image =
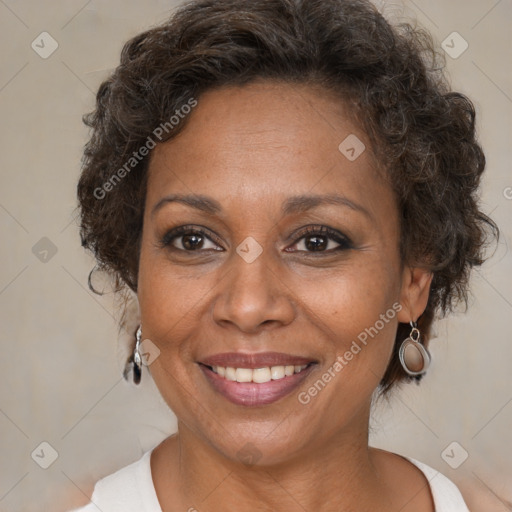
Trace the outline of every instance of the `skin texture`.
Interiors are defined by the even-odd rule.
[[[338,149],[339,143],[353,133],[369,148],[369,142],[338,98],[316,88],[260,81],[241,87],[222,88],[203,93],[184,130],[174,139],[156,147],[150,162],[139,270],[138,291],[144,338],[153,341],[161,353],[149,368],[162,395],[178,419],[179,432],[154,449],[151,464],[156,491],[164,512],[194,508],[200,511],[234,510],[361,511],[434,511],[428,484],[420,471],[400,456],[368,447],[368,423],[372,395],[384,373],[390,357],[398,322],[416,320],[426,306],[431,277],[428,271],[403,265],[400,260],[398,210],[391,187],[377,170],[368,148],[352,163]],[[300,389],[270,405],[250,408],[233,404],[212,389],[197,363],[209,355],[230,351],[251,352],[277,351],[304,356],[319,361]],[[403,309],[305,406],[298,401],[297,393],[308,388],[349,349],[353,340],[397,302]],[[284,216],[280,205],[292,195],[335,193],[359,205],[362,209],[330,204]],[[304,226],[327,226],[347,236],[353,243],[336,252],[339,243],[329,237],[325,254],[307,248]],[[223,212],[213,215],[173,201],[153,210],[163,197],[177,193],[206,195],[219,201]],[[186,251],[180,234],[165,247],[161,241],[172,228],[185,225],[206,228],[213,235],[198,249]],[[235,250],[250,235],[264,250],[252,263],[245,262]],[[255,446],[260,457],[252,467],[244,465],[236,454],[249,443]]]

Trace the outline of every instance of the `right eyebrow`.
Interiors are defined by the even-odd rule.
[[[172,194],[161,198],[152,210],[151,215],[154,216],[158,210],[162,208],[166,204],[173,202],[177,202],[200,210],[212,215],[221,212],[222,208],[219,202],[214,199],[207,196],[194,194],[187,195],[181,194]]]

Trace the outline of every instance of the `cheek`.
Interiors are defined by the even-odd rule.
[[[208,288],[203,280],[196,280],[179,278],[165,258],[152,256],[151,249],[146,251],[142,249],[139,270],[138,294],[144,338],[149,338],[160,350],[159,355],[149,367],[153,380],[167,404],[179,418],[191,424],[193,416],[190,411],[190,404],[198,394],[194,387],[198,376],[190,373],[198,370],[195,364],[191,364],[193,360],[190,343],[186,341],[198,336],[199,323],[197,319],[197,307],[208,293]]]
[[[283,282],[282,293],[297,301],[296,318],[288,327],[289,331],[308,333],[322,340],[313,350],[323,357],[321,372],[329,371],[336,375],[313,407],[324,407],[327,402],[339,402],[336,415],[356,408],[370,396],[382,377],[391,353],[397,322],[395,308],[399,295],[399,268],[392,254],[369,249],[356,253],[345,263],[329,269],[303,265],[284,269],[281,275]],[[187,415],[188,401],[199,392],[194,389],[198,370],[194,362],[192,340],[205,348],[208,342],[205,337],[216,328],[211,317],[212,304],[223,291],[222,279],[226,274],[226,268],[208,269],[203,272],[179,270],[149,245],[143,245],[139,270],[139,301],[141,309],[144,337],[152,340],[160,348],[160,355],[150,369],[157,385],[170,407],[183,416]]]
[[[324,332],[331,345],[328,352],[329,360],[325,362],[329,368],[337,359],[343,367],[342,371],[348,378],[338,379],[339,385],[345,387],[358,387],[365,381],[372,390],[378,383],[387,366],[394,342],[398,320],[396,315],[401,308],[399,301],[399,270],[391,258],[378,257],[373,253],[366,253],[355,262],[344,269],[324,278],[315,278],[315,286],[304,287],[301,292],[315,318],[315,322]]]
[[[341,339],[340,350],[376,323],[380,315],[386,313],[399,298],[399,271],[391,256],[373,251],[363,251],[356,255],[346,264],[330,269],[323,269],[302,266],[287,270],[282,275],[286,285],[283,289],[283,294],[290,295],[290,300],[297,299],[298,315],[311,316],[312,323],[325,326],[328,338]],[[143,245],[139,269],[138,295],[143,321],[146,326],[145,332],[160,340],[182,340],[192,334],[192,330],[205,323],[209,313],[209,304],[219,291],[225,271],[221,269],[198,272],[177,271],[176,267],[150,247]],[[386,335],[390,328],[387,322],[382,334]]]
[[[173,327],[180,328],[180,324],[186,321],[187,316],[208,294],[211,287],[208,283],[209,279],[190,268],[173,265],[169,260],[164,249],[156,246],[150,234],[144,231],[142,242],[139,266],[138,285],[138,296],[143,322],[162,339],[163,335],[162,330],[172,335],[170,331]]]
[[[172,410],[184,417],[188,414],[189,402],[197,393],[194,387],[200,375],[193,353],[194,345],[190,340],[199,340],[206,345],[205,337],[208,333],[203,324],[208,317],[208,302],[215,290],[215,281],[222,273],[200,274],[178,268],[170,263],[160,249],[154,249],[143,241],[139,269],[138,294],[144,338],[149,338],[160,350],[159,356],[151,365],[149,369],[158,388]]]
[[[296,281],[301,285],[300,294],[304,301],[325,321],[326,325],[336,326],[335,332],[342,332],[346,331],[356,335],[367,327],[374,324],[380,314],[384,314],[399,298],[400,285],[399,281],[400,277],[398,266],[389,258],[380,257],[373,253],[367,252],[353,259],[350,264],[323,274],[312,272],[310,278]]]
[[[155,258],[141,254],[138,295],[140,305],[144,336],[152,336],[161,347],[162,351],[179,350],[179,341],[191,335],[191,330],[198,326],[198,312],[206,301],[211,289],[208,279],[180,277],[169,263],[163,257]]]

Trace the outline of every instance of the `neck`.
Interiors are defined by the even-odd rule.
[[[285,461],[263,465],[256,460],[253,465],[244,464],[236,457],[227,456],[214,448],[179,421],[177,433],[155,448],[152,460],[153,478],[156,490],[164,512],[175,510],[248,510],[269,511],[286,509],[323,511],[332,510],[346,510],[383,509],[386,491],[383,479],[379,478],[372,451],[368,446],[368,429],[369,407],[348,427],[321,438],[321,443],[313,440],[304,448],[290,455]]]

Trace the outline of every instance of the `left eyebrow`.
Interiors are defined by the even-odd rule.
[[[303,212],[325,204],[331,204],[343,206],[362,213],[373,220],[373,217],[370,212],[361,205],[352,201],[344,196],[337,194],[324,194],[320,195],[301,195],[292,197],[283,202],[282,211],[284,215],[289,215],[295,213]]]

